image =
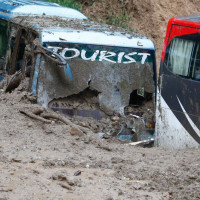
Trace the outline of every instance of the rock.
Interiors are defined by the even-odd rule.
[[[75,184],[75,182],[73,178],[68,176],[69,175],[65,172],[56,172],[56,173],[52,175],[51,179],[54,180],[64,182],[68,184],[70,186],[74,186]]]
[[[89,127],[88,124],[87,124],[84,122],[80,122],[80,124],[79,122],[80,126],[87,127]]]
[[[79,170],[75,172],[74,175],[75,176],[77,176],[81,174],[81,171]]]
[[[53,132],[50,127],[49,125],[45,124],[44,123],[43,128],[46,134],[47,133],[48,134],[53,133]]]
[[[33,126],[34,125],[30,122],[29,121],[28,126],[29,128]]]
[[[118,196],[123,195],[123,191],[120,189],[119,188],[118,195],[120,195]]]
[[[119,121],[120,118],[118,116],[114,116],[110,118],[112,119],[110,120],[115,121]]]
[[[79,136],[80,137],[84,135],[84,133],[79,129],[75,127],[72,127],[70,131],[70,134],[73,136]]]
[[[86,168],[90,168],[90,165],[88,164],[86,164]]]

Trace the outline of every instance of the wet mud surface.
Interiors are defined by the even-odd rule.
[[[19,88],[11,93],[4,94],[1,90],[0,99],[0,162],[0,199],[72,199],[76,200],[83,199],[103,199],[107,200],[134,199],[142,200],[145,199],[166,200],[171,199],[188,200],[200,198],[200,149],[193,149],[174,151],[157,148],[144,148],[131,146],[115,138],[110,137],[105,139],[99,138],[97,133],[90,131],[82,135],[72,131],[70,126],[66,125],[61,122],[56,120],[52,120],[51,124],[44,124],[41,122],[30,118],[20,113],[19,110],[24,109],[31,111],[39,107],[37,104],[32,104],[34,98],[25,92],[22,84]],[[95,125],[94,119],[91,124]]]

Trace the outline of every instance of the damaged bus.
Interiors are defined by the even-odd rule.
[[[174,149],[193,148],[198,148],[200,145],[200,103],[199,96],[200,74],[200,15],[192,15],[194,16],[189,16],[177,18],[173,18],[169,20],[163,49],[160,69],[157,99],[156,126],[157,139],[156,141],[157,145]]]
[[[87,19],[84,15],[77,11],[69,8],[63,8],[56,4],[43,1],[14,1],[1,1],[0,2],[0,67],[2,80],[6,74],[11,75],[19,74],[23,82],[28,76],[28,89],[33,95],[37,96],[37,102],[44,107],[48,107],[64,114],[87,126],[91,127],[95,133],[101,132],[114,135],[121,139],[138,140],[145,139],[152,136],[154,132],[155,118],[155,99],[156,77],[155,47],[151,40],[137,33],[114,27],[95,23]],[[6,91],[11,92],[13,88],[7,87]]]

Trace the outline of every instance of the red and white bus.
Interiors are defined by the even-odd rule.
[[[175,149],[190,148],[198,148],[200,145],[200,15],[192,15],[194,16],[189,16],[177,18],[173,18],[169,20],[163,49],[159,77],[157,97],[156,126],[157,141],[156,141],[158,146],[164,146]]]

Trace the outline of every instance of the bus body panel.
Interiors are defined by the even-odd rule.
[[[194,148],[198,148],[199,144],[194,140],[176,117],[175,113],[170,109],[165,101],[162,97],[160,93],[158,91],[157,96],[157,105],[159,105],[156,109],[156,126],[155,128],[156,132],[156,136],[155,145],[158,146],[166,148],[175,149]]]
[[[192,21],[193,18],[182,18],[169,20],[163,49],[160,69],[158,90],[157,97],[156,122],[156,131],[157,137],[156,142],[158,146],[168,147],[173,149],[194,148],[198,148],[200,144],[200,75],[199,71],[200,67],[200,23],[199,25],[200,16],[195,16],[196,21]]]

